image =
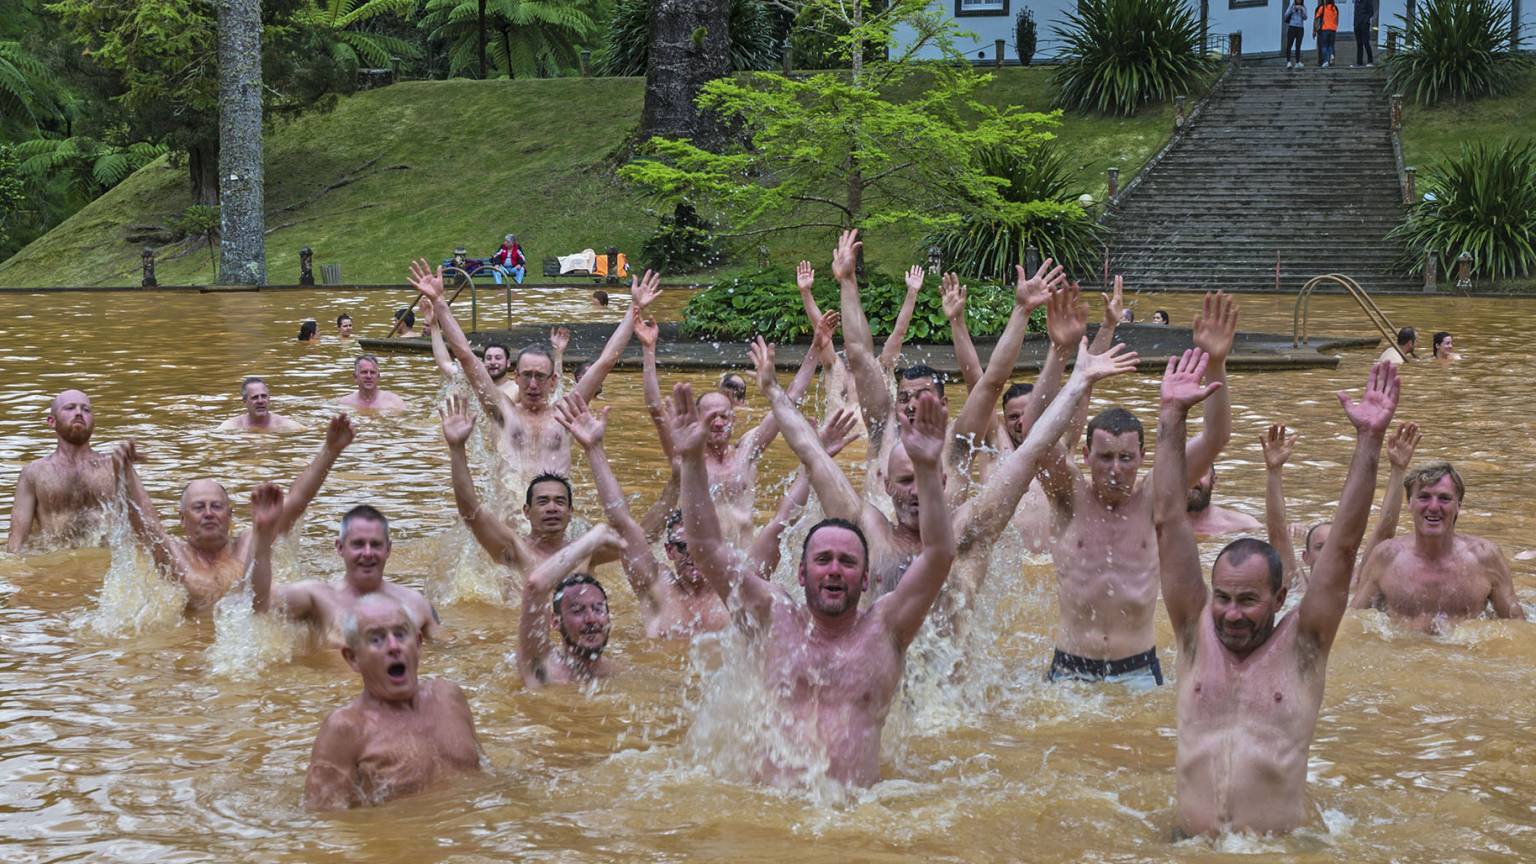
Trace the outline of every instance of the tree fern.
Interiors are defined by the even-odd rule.
[[[500,74],[512,77],[551,76],[576,66],[578,53],[583,43],[592,36],[596,27],[579,0],[489,0],[486,5],[486,51],[488,64]],[[428,32],[431,39],[446,43],[450,74],[475,73],[479,66],[478,41],[479,8],[477,0],[428,0],[419,25]]]

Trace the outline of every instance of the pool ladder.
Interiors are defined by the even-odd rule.
[[[481,267],[473,273],[456,267],[446,267],[442,269],[445,285],[451,281],[456,284],[456,289],[447,301],[450,307],[467,286],[471,291],[471,326],[469,332],[478,332],[478,286],[473,277],[477,274],[488,270],[488,267]],[[512,325],[511,294],[512,284],[509,277],[505,289],[506,326],[509,330]],[[393,324],[391,330],[386,338],[393,338],[400,328],[403,319],[397,319]],[[422,299],[419,293],[409,308],[413,313]]]
[[[1388,345],[1396,346],[1396,329],[1386,315],[1369,296],[1356,280],[1348,276],[1336,273],[1315,276],[1305,283],[1298,294],[1293,316],[1293,347],[1300,347],[1308,341],[1309,301],[1318,285],[1330,282],[1342,287],[1355,301],[1385,339]]]

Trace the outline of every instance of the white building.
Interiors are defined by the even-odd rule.
[[[1035,61],[1049,61],[1059,53],[1061,44],[1055,29],[1065,24],[1067,11],[1076,8],[1076,0],[933,0],[932,6],[953,19],[959,29],[973,35],[956,41],[956,47],[975,63],[995,63],[996,40],[1005,40],[1004,63],[1017,63],[1014,28],[1021,7],[1033,11],[1038,33]],[[1195,15],[1206,20],[1209,50],[1226,53],[1229,34],[1241,31],[1244,55],[1281,55],[1285,29],[1281,15],[1292,0],[1170,0],[1188,4]],[[1375,33],[1376,45],[1385,46],[1388,27],[1402,27],[1399,16],[1406,16],[1413,0],[1378,0]],[[1336,0],[1339,7],[1339,66],[1354,63],[1353,44],[1354,0]],[[1304,57],[1310,66],[1316,53],[1311,20],[1318,0],[1305,0],[1309,18],[1304,37]],[[938,50],[925,50],[918,55],[925,59],[938,59]],[[898,35],[898,43],[911,40],[911,30]],[[1515,0],[1515,16],[1520,17],[1521,0]]]

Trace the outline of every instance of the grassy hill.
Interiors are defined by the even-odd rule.
[[[347,282],[400,282],[412,256],[440,260],[457,245],[487,256],[507,232],[517,233],[534,266],[544,256],[617,245],[635,257],[657,222],[642,197],[614,176],[614,154],[637,127],[643,101],[642,79],[585,79],[407,82],[345,98],[333,109],[275,124],[266,135],[268,271],[272,283],[297,282],[299,247],[312,246],[316,263],[338,263]],[[0,265],[0,287],[138,284],[140,245],[124,240],[128,225],[161,225],[192,203],[184,171],[161,160],[142,170]],[[1126,180],[1163,144],[1172,125],[1172,107],[1151,106],[1133,119],[1067,116],[1056,134],[1079,169],[1082,190],[1103,197],[1105,167],[1118,164]],[[979,94],[983,101],[1045,111],[1050,103],[1049,69],[1005,69]],[[206,246],[184,242],[161,249],[157,271],[162,284],[208,284],[213,274]],[[918,237],[889,228],[868,239],[869,257],[893,272],[917,257]],[[824,259],[832,241],[820,234],[776,236],[766,241],[774,260]],[[724,268],[754,267],[756,241]]]
[[[1419,168],[1459,153],[1464,143],[1494,143],[1507,138],[1536,138],[1536,112],[1530,109],[1536,102],[1536,69],[1522,74],[1519,85],[1508,96],[1459,102],[1447,102],[1428,108],[1410,102],[1405,104],[1402,136],[1405,164]]]

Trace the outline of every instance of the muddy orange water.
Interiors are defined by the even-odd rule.
[[[646,644],[634,601],[617,570],[601,572],[615,603],[612,652],[628,671],[596,692],[525,693],[511,664],[516,616],[510,608],[444,582],[499,578],[467,561],[449,490],[446,452],[430,405],[441,388],[426,356],[388,356],[382,381],[413,404],[403,419],[366,419],[313,506],[286,567],[289,577],[339,574],[330,541],[336,517],[353,502],[370,501],[390,515],[396,540],[390,573],[437,596],[449,635],[423,652],[422,672],[465,685],[493,772],[385,806],[319,819],[299,807],[310,744],[323,716],[359,689],[341,661],[241,621],[185,620],[127,547],[0,558],[0,859],[35,861],[284,861],[694,860],[1199,861],[1278,853],[1294,860],[1536,860],[1536,627],[1478,620],[1436,637],[1397,631],[1374,613],[1349,615],[1336,645],[1309,771],[1312,824],[1287,839],[1231,837],[1170,843],[1174,748],[1173,688],[1146,695],[1040,684],[1056,612],[1051,568],[1000,553],[990,584],[991,617],[963,692],[909,687],[886,728],[883,782],[851,798],[759,789],[738,779],[751,711],[724,703],[741,683],[714,671],[733,643]],[[132,436],[143,442],[145,482],[167,521],[186,480],[212,475],[234,491],[238,523],[257,480],[290,481],[318,446],[328,402],[349,391],[351,347],[329,340],[309,349],[293,341],[301,318],[354,314],[361,334],[381,332],[403,292],[0,296],[0,522],[7,521],[17,471],[52,447],[42,414],[51,394],[73,385],[95,398],[97,445]],[[1426,430],[1419,458],[1454,459],[1469,483],[1459,527],[1501,543],[1527,608],[1536,606],[1532,563],[1512,559],[1536,544],[1529,302],[1405,298],[1382,303],[1395,322],[1453,331],[1462,363],[1408,368],[1399,415]],[[1301,431],[1287,479],[1293,519],[1321,519],[1336,499],[1352,438],[1333,391],[1362,384],[1373,351],[1349,354],[1337,370],[1233,375],[1234,439],[1220,464],[1217,501],[1262,516],[1263,469],[1256,438],[1270,420],[1285,420]],[[611,376],[609,451],[624,485],[643,505],[661,484],[663,469],[634,372]],[[307,424],[309,433],[278,439],[250,439],[211,431],[238,409],[237,382],[253,372],[268,378],[275,409]],[[589,320],[583,291],[520,298],[516,312],[527,320]],[[1152,425],[1156,387],[1147,375],[1101,387],[1096,402],[1123,401]],[[1339,298],[1320,298],[1314,309],[1314,332],[1361,333],[1365,319]],[[1242,298],[1244,329],[1290,330],[1289,300]],[[1138,319],[1163,306],[1187,323],[1196,299],[1137,297]],[[789,471],[792,456],[776,443],[760,472],[766,484]],[[578,469],[578,509],[595,518],[592,490]],[[1158,611],[1165,668],[1173,668],[1166,618]]]

